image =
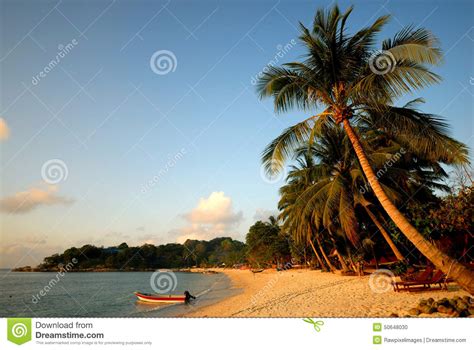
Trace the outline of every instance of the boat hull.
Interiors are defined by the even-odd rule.
[[[185,297],[181,295],[151,295],[143,294],[138,292],[134,292],[135,296],[141,301],[151,303],[180,303],[185,302]]]

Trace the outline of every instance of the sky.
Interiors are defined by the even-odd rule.
[[[88,244],[112,246],[125,241],[131,245],[183,242],[187,238],[206,239],[227,235],[243,241],[250,224],[277,212],[278,190],[284,178],[268,179],[262,173],[260,155],[265,146],[285,128],[304,118],[306,113],[296,110],[283,114],[275,114],[271,100],[260,101],[256,93],[255,79],[270,62],[282,63],[298,60],[304,51],[297,42],[299,21],[309,26],[317,8],[332,5],[330,1],[134,1],[118,0],[90,1],[0,1],[0,63],[1,67],[0,106],[1,185],[0,192],[0,267],[36,265],[46,256],[73,246]],[[392,14],[392,19],[378,38],[391,37],[404,26],[414,24],[429,28],[440,40],[445,56],[443,64],[433,70],[443,77],[443,82],[403,99],[399,103],[418,97],[427,99],[423,111],[441,115],[448,120],[454,137],[473,147],[474,5],[469,1],[339,1],[342,10],[354,3],[355,7],[349,21],[349,31],[357,30],[384,14]]]

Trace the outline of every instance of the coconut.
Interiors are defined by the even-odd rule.
[[[429,314],[432,312],[430,312],[432,308],[428,305],[424,305],[419,307],[418,306],[418,310],[422,313]]]
[[[464,310],[468,309],[468,304],[462,301],[457,301],[456,305],[456,309],[461,310],[461,311]]]
[[[448,307],[444,305],[441,305],[437,307],[438,312],[439,312],[448,314],[453,312],[454,309],[450,307]]]
[[[438,301],[438,305],[442,305],[447,307],[451,305],[449,304],[451,304],[449,299],[447,298],[442,298],[442,299]]]

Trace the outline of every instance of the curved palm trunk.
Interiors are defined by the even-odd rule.
[[[316,249],[314,245],[312,237],[314,236],[314,232],[311,226],[308,226],[307,230],[308,234],[308,240],[311,246],[313,251],[317,258],[322,270],[330,271],[330,267],[329,269],[324,263]]]
[[[316,257],[318,261],[318,262],[323,270],[327,269],[326,268],[326,267],[317,251],[311,239],[308,240]]]
[[[350,270],[346,263],[344,259],[336,247],[334,247],[334,252],[339,261],[341,265],[342,270],[345,272]]]
[[[346,263],[344,259],[340,253],[337,248],[336,241],[331,236],[331,240],[334,246],[334,252],[339,261],[341,265],[342,270],[346,272],[347,271],[349,271],[349,268]]]
[[[372,211],[366,206],[364,206],[365,209],[369,216],[381,233],[393,252],[398,260],[404,260],[404,256],[401,253],[396,246],[388,233]]]
[[[320,249],[324,259],[329,267],[330,271],[334,272],[336,269],[332,264],[324,251],[323,247],[322,246],[321,242],[318,236],[316,236],[316,240],[318,244],[319,249]]]
[[[344,259],[337,249],[335,251],[336,255],[338,258],[341,264],[343,272],[344,271],[348,271],[350,270],[346,263]]]
[[[349,251],[348,257],[349,255],[349,258],[350,264],[354,271],[360,276],[364,275],[363,274],[363,271],[362,271],[360,263],[355,263],[353,260],[352,256]]]
[[[348,267],[349,265],[350,269],[356,273],[357,273],[361,272],[358,270],[360,270],[358,266],[354,261],[352,255],[348,246],[346,246],[346,254],[348,262]]]
[[[372,244],[371,249],[374,259],[375,263],[375,266],[378,271],[379,268],[378,261],[375,251],[374,247]]]
[[[451,277],[462,287],[470,293],[474,295],[474,273],[464,266],[438,249],[421,235],[395,206],[388,197],[379,182],[373,170],[363,149],[358,137],[350,124],[349,120],[344,119],[343,124],[345,130],[351,142],[359,161],[363,171],[375,195],[384,209],[403,234],[413,243],[415,247],[439,269]]]

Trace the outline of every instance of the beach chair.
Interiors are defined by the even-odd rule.
[[[424,273],[419,276],[413,280],[408,280],[396,282],[391,282],[395,292],[404,291],[408,291],[408,292],[425,290],[430,289],[434,289],[433,285],[434,286],[439,285],[439,289],[447,289],[447,283],[452,280],[447,279],[445,275],[442,271],[438,270],[430,277],[425,277]]]
[[[431,276],[434,270],[431,266],[427,266],[424,271],[419,272],[411,273],[403,275],[400,276],[401,280],[404,281],[408,282],[409,281],[428,280]]]

